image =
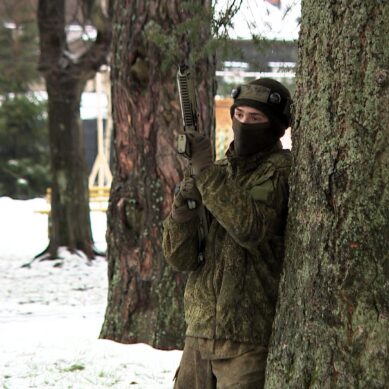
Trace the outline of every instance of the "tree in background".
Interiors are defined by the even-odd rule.
[[[2,102],[0,108],[0,196],[9,196],[19,198],[27,198],[44,194],[49,183],[48,136],[46,114],[46,106],[28,93],[32,85],[40,79],[36,66],[39,54],[38,35],[36,20],[36,8],[33,1],[26,0],[22,1],[5,0],[0,3],[0,93]]]
[[[0,6],[0,94],[5,98],[10,98],[9,94],[20,94],[29,91],[32,83],[39,80],[39,74],[36,66],[39,55],[38,34],[36,22],[36,8],[35,1],[31,0],[16,1],[12,0],[2,0]]]
[[[111,40],[110,8],[102,10],[100,1],[82,0],[74,1],[66,0],[38,0],[38,21],[40,40],[40,52],[39,69],[44,77],[48,96],[48,107],[50,158],[52,180],[51,189],[51,220],[48,252],[49,258],[56,258],[59,246],[65,246],[71,251],[79,250],[84,252],[88,258],[93,258],[95,254],[93,246],[89,212],[88,178],[84,158],[80,116],[80,106],[81,94],[88,79],[93,78],[101,65],[106,63]],[[84,28],[89,24],[97,29],[97,38],[87,41],[75,51],[69,47],[66,30],[70,24],[76,24]]]
[[[389,3],[384,1],[363,0],[326,2],[319,5],[314,1],[308,0],[302,3],[302,19],[299,48],[295,118],[293,129],[293,150],[295,162],[291,178],[290,210],[288,223],[285,265],[267,370],[266,388],[385,388],[389,381],[388,361],[389,357],[389,194],[388,185],[389,169],[388,142],[389,102],[389,47],[386,40],[389,35]]]
[[[34,99],[28,98],[22,94],[12,98],[5,99],[0,107],[0,196],[7,196],[19,198],[29,198],[44,195],[47,187],[50,185],[49,178],[49,161],[48,138],[46,111],[46,105]]]
[[[108,272],[109,284],[108,305],[100,337],[126,343],[143,342],[158,348],[176,348],[182,346],[184,330],[183,309],[183,292],[185,278],[165,265],[161,250],[161,236],[162,222],[170,211],[175,187],[182,177],[183,161],[177,157],[174,142],[175,136],[181,128],[181,116],[176,85],[176,74],[179,63],[188,59],[194,73],[200,108],[200,126],[212,139],[214,135],[213,102],[215,91],[214,75],[215,68],[211,37],[212,14],[210,0],[187,1],[159,0],[124,2],[115,0],[113,14],[113,51],[111,74],[112,79],[115,156],[114,178],[111,191],[107,235],[109,268]]]

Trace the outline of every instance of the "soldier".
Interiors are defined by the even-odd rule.
[[[250,82],[233,91],[234,104],[230,107],[234,137],[224,160],[212,162],[212,149],[209,140],[200,133],[188,133],[192,152],[193,177],[185,177],[174,200],[171,213],[164,223],[163,250],[167,261],[176,269],[190,272],[185,291],[185,317],[187,326],[185,346],[175,382],[175,389],[242,388],[262,388],[264,384],[266,361],[277,297],[277,292],[282,265],[284,246],[284,230],[287,214],[288,192],[288,179],[291,163],[291,152],[283,149],[280,140],[290,123],[290,109],[291,97],[288,89],[275,80],[264,78]],[[198,229],[200,203],[213,215],[205,243],[204,261],[199,255]],[[188,200],[193,200],[198,204],[195,209],[188,208]]]

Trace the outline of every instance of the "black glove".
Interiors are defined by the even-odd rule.
[[[197,132],[191,131],[187,131],[186,134],[188,140],[190,144],[191,158],[193,173],[196,177],[202,170],[213,164],[212,150],[212,146],[209,138],[202,134]]]
[[[171,213],[172,219],[180,223],[183,223],[189,221],[195,217],[198,213],[198,209],[202,202],[201,195],[196,186],[195,181],[192,177],[185,177],[181,183],[180,188],[174,199]]]

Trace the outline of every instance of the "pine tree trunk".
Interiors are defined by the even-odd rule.
[[[176,82],[177,63],[166,66],[166,61],[172,60],[155,42],[152,31],[160,31],[166,39],[175,33],[174,27],[188,19],[194,13],[189,10],[184,11],[180,8],[184,2],[163,0],[159,1],[116,1],[114,5],[113,60],[112,68],[114,136],[116,159],[108,215],[108,225],[107,238],[109,267],[108,271],[109,283],[108,305],[100,337],[126,343],[144,342],[155,347],[168,349],[181,347],[183,343],[184,323],[182,298],[186,279],[183,275],[175,272],[165,264],[161,248],[162,223],[169,213],[175,187],[182,177],[184,162],[177,156],[174,146],[174,139],[181,127],[181,119]],[[200,102],[200,122],[205,131],[213,137],[214,64],[212,57],[196,61],[197,88]],[[182,60],[188,58],[191,51],[190,43],[182,39],[175,55]],[[209,26],[199,27],[199,35],[203,35],[204,42],[209,36]],[[206,0],[193,2],[205,9],[210,5]]]
[[[290,180],[291,188],[285,264],[267,369],[266,388],[385,388],[389,381],[389,198],[388,183],[389,172],[388,141],[389,101],[389,47],[386,40],[389,35],[389,2],[370,0],[337,1],[320,3],[310,0],[302,2],[302,21],[299,48],[299,65],[297,77],[296,118],[293,129],[293,150],[295,162]]]

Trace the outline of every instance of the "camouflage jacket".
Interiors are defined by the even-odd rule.
[[[291,163],[291,153],[277,144],[270,152],[257,154],[245,159],[235,157],[231,151],[227,152],[227,158],[217,162],[202,172],[195,180],[202,197],[203,203],[213,216],[206,242],[205,261],[199,266],[198,259],[198,219],[185,223],[177,223],[170,216],[164,221],[163,249],[166,260],[176,269],[190,272],[185,291],[185,317],[187,325],[186,336],[225,340],[263,345],[267,345],[270,336],[275,310],[279,279],[283,260],[284,232],[287,211],[288,191],[288,179]]]

